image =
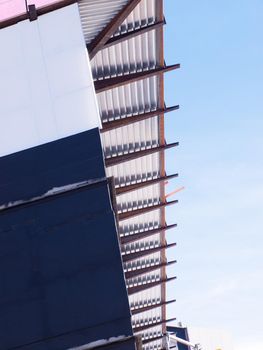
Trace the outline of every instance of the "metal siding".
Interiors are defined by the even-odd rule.
[[[101,31],[119,12],[128,2],[128,0],[80,0],[78,4],[79,4],[79,10],[81,17],[83,31],[85,39],[87,44],[91,42]]]
[[[122,42],[100,50],[91,61],[92,71],[94,80],[100,80],[155,68],[162,64],[159,52],[160,31],[155,29]],[[162,78],[154,76],[103,92],[97,95],[102,122],[131,118],[136,115],[155,110],[161,106],[160,96],[162,87]],[[102,134],[103,149],[106,159],[136,151],[146,149],[160,145],[163,141],[160,130],[160,115],[156,117],[108,131]],[[162,172],[162,156],[158,153],[106,168],[107,175],[114,177],[116,188],[159,177]],[[158,21],[160,16],[158,4],[159,0],[142,0],[115,32],[114,37],[141,28]],[[162,184],[157,184],[117,196],[117,206],[119,214],[125,212],[159,203],[163,195]],[[131,235],[140,231],[156,228],[163,225],[164,210],[155,210],[142,215],[119,222],[119,230],[120,236]],[[131,307],[146,305],[150,305],[155,302],[160,302],[163,294],[161,285],[129,296]],[[161,245],[161,235],[157,234],[130,244],[122,245],[122,255],[147,248]],[[162,262],[165,255],[158,252],[123,264],[125,271]],[[159,308],[133,316],[133,325],[140,325],[147,324],[153,320],[162,320],[164,315],[160,307]],[[162,274],[160,269],[148,274],[130,279],[126,281],[127,286],[140,285],[150,280],[159,280]],[[147,338],[157,334],[161,334],[163,327],[159,325],[143,332],[143,337]],[[145,349],[160,348],[163,344],[162,340],[143,346]]]

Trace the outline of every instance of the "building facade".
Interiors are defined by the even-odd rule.
[[[25,349],[65,349],[83,346],[103,339],[116,338],[133,347],[148,349],[167,349],[166,323],[166,308],[173,300],[166,300],[166,284],[176,277],[166,275],[166,267],[175,262],[166,260],[166,249],[174,249],[175,243],[166,241],[165,231],[177,225],[166,225],[165,208],[178,202],[166,200],[165,182],[177,177],[177,174],[165,174],[165,150],[178,146],[178,142],[166,144],[164,130],[165,114],[180,108],[176,106],[166,107],[164,99],[164,73],[180,68],[178,64],[166,67],[164,59],[163,36],[164,17],[162,0],[81,0],[29,5],[27,12],[3,19],[0,25],[0,44],[4,54],[0,59],[1,74],[4,82],[1,93],[1,166],[2,170],[1,193],[2,239],[9,242],[2,254],[6,257],[12,236],[6,238],[6,232],[15,232],[26,245],[28,234],[36,245],[28,248],[26,255],[35,254],[37,263],[25,265],[20,281],[27,301],[36,298],[37,306],[32,308],[31,318],[18,333],[18,338],[8,335],[12,328],[12,321],[19,313],[19,283],[11,303],[7,297],[14,286],[11,282],[4,288],[1,301],[6,310],[0,318],[6,330],[0,349],[12,349],[18,347]],[[66,226],[60,225],[56,259],[51,253],[54,242],[48,240],[59,216]],[[37,224],[25,224],[35,220],[41,222],[40,229],[46,242],[46,256],[42,251],[41,236],[32,235]],[[54,282],[57,278],[60,283],[57,291],[47,293],[50,278]],[[14,256],[11,251],[1,276],[9,276],[10,264]],[[69,289],[74,285],[73,300],[69,299],[70,292],[62,280],[70,272]],[[60,313],[48,308],[50,295],[58,302]],[[57,270],[56,278],[52,275],[57,263],[62,265]],[[76,271],[71,271],[72,261],[76,260]],[[140,336],[140,345],[134,341],[134,336]],[[59,215],[45,216],[51,210]],[[40,322],[33,333],[35,320]],[[16,221],[23,220],[20,225],[16,229]],[[45,272],[42,268],[46,265],[51,268]],[[8,307],[16,309],[13,316]],[[21,271],[15,268],[14,277]],[[57,317],[53,328],[51,320]],[[79,222],[77,218],[88,216]],[[78,275],[80,269],[84,275]],[[67,338],[65,333],[73,335]]]

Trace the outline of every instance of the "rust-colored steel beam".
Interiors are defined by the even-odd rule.
[[[159,28],[166,24],[167,23],[163,20],[164,21],[159,21],[155,23],[136,29],[133,30],[123,34],[117,35],[113,37],[112,37],[104,44],[103,49],[120,43],[124,41],[128,40],[137,36],[140,35],[144,34],[152,30],[158,29]]]
[[[165,114],[179,109],[179,105],[175,105],[167,108],[157,109],[157,110],[135,115],[128,117],[117,119],[115,120],[102,123],[102,129],[99,131],[103,133],[114,129],[115,129],[128,125],[145,120],[152,118],[156,116]]]
[[[161,233],[167,230],[177,227],[177,224],[172,224],[174,225],[168,225],[160,227],[155,229],[139,232],[131,235],[125,236],[124,236],[120,238],[121,244],[126,244],[130,243],[149,237],[158,233]]]
[[[125,193],[133,191],[149,186],[153,185],[158,184],[164,181],[168,181],[176,177],[178,177],[178,174],[172,174],[174,175],[164,176],[149,180],[143,181],[133,184],[121,187],[115,188],[116,194],[116,195],[120,195]]]
[[[171,148],[176,147],[179,145],[179,141],[174,143],[168,144],[155,147],[148,149],[136,151],[121,155],[108,158],[105,159],[105,163],[106,167],[108,167],[120,164],[124,162],[132,160],[149,155],[163,151]]]
[[[103,48],[105,43],[108,41],[118,28],[124,21],[133,10],[140,2],[142,0],[130,0],[122,9],[110,22],[96,37],[88,46],[89,55],[91,60],[94,56],[95,56],[97,52]]]
[[[160,268],[170,266],[178,262],[175,259],[174,261],[166,262],[154,265],[149,266],[144,268],[133,270],[125,272],[125,278],[127,279],[137,277],[149,272],[151,272],[160,269]]]
[[[165,324],[169,322],[175,321],[177,319],[175,318],[171,318],[173,319],[169,319],[156,322],[145,325],[144,326],[134,327],[133,330],[134,333],[141,332],[148,329],[152,328],[159,325]]]
[[[94,81],[94,86],[97,94],[98,93],[99,93],[134,82],[139,80],[148,78],[157,75],[161,74],[180,68],[180,64],[169,65],[171,66],[160,67],[143,71],[134,73],[121,75],[116,77],[103,79]]]
[[[153,253],[160,252],[166,249],[176,246],[176,243],[172,243],[172,244],[161,245],[161,246],[156,247],[139,251],[123,255],[122,254],[122,258],[123,262],[126,262],[134,260],[141,257],[146,256]]]
[[[151,211],[163,208],[174,204],[178,203],[178,200],[173,200],[173,201],[161,203],[159,204],[143,208],[137,209],[130,211],[122,213],[119,213],[118,216],[119,221],[121,221],[137,216],[147,213]]]
[[[143,291],[147,290],[162,284],[167,283],[176,279],[176,277],[172,277],[170,278],[162,279],[158,281],[147,283],[143,284],[138,286],[132,287],[127,288],[128,294],[129,295],[130,295]]]
[[[172,303],[176,302],[176,300],[173,300],[169,301],[163,302],[156,304],[154,304],[147,306],[135,309],[132,309],[131,311],[132,315],[134,315],[142,313],[159,307],[165,306]]]

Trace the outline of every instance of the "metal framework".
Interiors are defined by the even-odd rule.
[[[179,105],[175,105],[177,106],[167,107],[169,108],[158,109],[154,111],[149,112],[136,115],[126,118],[119,119],[102,123],[102,127],[101,132],[103,133],[107,131],[115,129],[138,122],[149,119],[161,114],[165,114],[176,110],[179,109]]]
[[[176,111],[180,106],[166,107],[164,99],[164,73],[180,68],[179,63],[167,67],[164,60],[163,28],[165,23],[163,12],[163,0],[118,0],[118,6],[115,0],[99,0],[101,7],[88,14],[86,14],[92,0],[80,0],[80,12],[83,19],[83,29],[91,62],[95,88],[97,95],[102,124],[101,133],[107,171],[107,176],[112,178],[116,196],[114,207],[116,208],[124,270],[132,314],[133,329],[136,334],[141,333],[144,341],[143,348],[148,350],[165,348],[166,323],[176,319],[167,320],[165,307],[173,301],[166,301],[166,283],[175,279],[166,276],[166,268],[173,265],[176,261],[167,262],[165,250],[176,246],[166,242],[165,232],[176,227],[176,224],[167,225],[165,215],[165,207],[178,202],[175,200],[167,203],[165,196],[165,185],[167,181],[173,181],[179,174],[167,175],[165,171],[165,151],[178,146],[178,142],[166,144],[164,133],[164,117],[167,113]],[[94,29],[100,19],[102,24],[97,31],[90,29],[94,22]]]
[[[151,230],[144,231],[136,233],[131,235],[120,237],[120,240],[122,244],[126,244],[135,242],[148,237],[151,236],[158,234],[162,234],[168,230],[177,227],[177,224],[172,224],[174,225],[167,225]]]
[[[147,70],[140,72],[132,73],[128,75],[123,75],[116,77],[99,80],[95,81],[94,84],[96,92],[99,93],[112,89],[123,86],[123,85],[130,84],[139,80],[149,78],[153,76],[162,74],[176,69],[180,68],[180,64],[175,64],[170,66],[164,67],[159,67],[152,69]]]
[[[148,249],[146,249],[136,252],[132,253],[128,253],[124,255],[123,256],[123,262],[126,262],[134,260],[138,258],[140,258],[153,253],[162,251],[166,249],[172,248],[172,247],[176,246],[176,243],[172,243],[170,244],[162,245],[160,246]]]
[[[126,272],[125,271],[125,276],[127,279],[137,277],[153,271],[155,271],[163,267],[171,266],[177,262],[176,260],[173,261],[161,263],[151,266],[150,266],[143,268],[138,269]]]
[[[172,300],[170,301],[162,302],[150,305],[135,309],[132,309],[131,311],[133,315],[142,313],[147,311],[152,310],[159,307],[166,306],[175,302],[176,302],[176,300]]]
[[[118,14],[117,16],[113,18],[110,22],[97,36],[89,45],[88,48],[90,58],[93,58],[99,50],[103,48],[105,43],[108,41],[117,29],[132,11],[135,7],[139,4],[140,0],[130,0]]]
[[[94,82],[102,122],[101,135],[108,177],[112,179],[112,187],[115,187],[116,198],[113,194],[114,208],[117,216],[125,275],[132,315],[134,333],[142,333],[145,338],[143,348],[148,350],[165,348],[166,323],[175,320],[166,318],[166,306],[172,302],[166,301],[166,282],[174,279],[166,276],[166,268],[176,262],[167,262],[165,249],[174,247],[176,244],[167,244],[165,234],[167,230],[175,228],[176,224],[166,225],[165,208],[178,201],[166,202],[165,191],[165,183],[174,179],[179,174],[167,175],[165,169],[165,150],[178,146],[178,142],[166,144],[164,123],[166,114],[179,109],[178,105],[166,107],[164,99],[164,73],[180,68],[180,64],[166,66],[164,57],[163,29],[165,22],[163,11],[163,0],[78,0],[83,31],[91,63]],[[74,3],[76,0],[64,0],[36,10],[35,17]],[[29,18],[29,13],[24,14],[0,23],[0,28],[8,26]],[[150,330],[153,326],[157,333],[154,338]]]
[[[167,145],[165,145],[149,148],[151,149],[146,149],[138,151],[134,151],[127,154],[120,155],[105,159],[105,163],[106,167],[108,167],[116,165],[138,158],[150,155],[154,153],[161,152],[168,149],[179,146],[179,142],[175,142]]]

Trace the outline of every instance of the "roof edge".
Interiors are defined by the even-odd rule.
[[[79,2],[76,0],[60,0],[60,1],[41,7],[40,7],[36,9],[37,15],[38,16],[40,16],[54,11],[73,4]],[[3,21],[0,21],[0,30],[5,28],[16,24],[22,21],[29,19],[29,14],[30,13],[26,12],[10,18],[9,18]]]

